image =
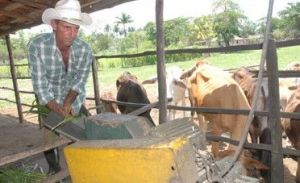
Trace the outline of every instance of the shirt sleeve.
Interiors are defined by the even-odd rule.
[[[39,104],[46,105],[49,101],[54,99],[54,96],[52,91],[49,86],[49,83],[47,79],[46,74],[45,62],[42,58],[40,47],[37,44],[33,43],[29,43],[28,48],[28,57],[30,72],[31,73],[33,89],[39,100]]]
[[[88,78],[91,65],[93,59],[93,55],[91,50],[88,46],[87,52],[86,50],[82,57],[80,57],[78,70],[77,71],[75,76],[72,81],[72,90],[73,90],[79,93],[85,93],[85,85]]]

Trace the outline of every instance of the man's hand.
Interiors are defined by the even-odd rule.
[[[74,116],[74,112],[72,108],[72,104],[76,98],[78,94],[76,91],[72,90],[70,90],[67,95],[64,101],[63,108],[67,116],[72,115],[70,116]]]
[[[64,104],[63,108],[66,115],[67,116],[74,116],[75,114],[75,113],[72,108],[72,106],[68,104]]]
[[[55,99],[54,99],[50,101],[49,101],[47,105],[51,111],[52,111],[58,114],[63,117],[67,116],[66,115],[66,113],[64,109],[57,103]]]

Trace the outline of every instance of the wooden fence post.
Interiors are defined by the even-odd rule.
[[[17,105],[18,114],[19,118],[19,122],[22,123],[23,123],[24,119],[23,120],[22,108],[19,93],[17,80],[15,68],[14,62],[12,54],[11,44],[9,35],[7,35],[5,36],[7,48],[9,56],[10,66],[10,70],[12,78],[14,90],[16,103]]]
[[[167,108],[166,87],[166,80],[165,59],[164,45],[163,18],[163,0],[156,0],[156,21],[157,33],[156,37],[157,43],[157,71],[159,98],[159,124],[166,122],[167,120],[166,116],[167,112]]]
[[[271,183],[280,183],[284,182],[284,178],[283,173],[284,175],[283,162],[282,137],[281,123],[280,114],[279,90],[278,71],[278,66],[277,59],[276,46],[274,40],[269,40],[268,48],[266,57],[266,61],[268,76],[268,83],[270,102],[270,109],[268,117],[268,123],[270,127],[271,131],[271,140],[272,148],[271,146],[272,151],[271,153],[272,157],[270,171],[271,169]]]
[[[92,62],[92,66],[93,82],[94,93],[96,109],[97,114],[101,113],[101,109],[96,106],[99,106],[101,104],[100,99],[99,83],[98,76],[98,72],[97,61],[95,57],[94,57]]]

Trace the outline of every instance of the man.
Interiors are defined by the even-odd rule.
[[[54,32],[39,35],[31,40],[28,46],[28,57],[32,79],[33,89],[39,100],[40,105],[44,105],[57,115],[63,118],[67,116],[75,116],[79,114],[85,99],[85,86],[92,61],[92,51],[88,44],[76,37],[81,25],[90,25],[92,21],[91,17],[85,13],[81,13],[81,8],[78,0],[61,0],[56,3],[55,8],[49,8],[44,11],[42,17],[43,22],[50,25]],[[49,170],[48,174],[53,174],[60,171],[59,158],[57,148],[44,152],[47,161],[49,165]],[[50,130],[43,130],[48,132],[46,139],[51,137]]]

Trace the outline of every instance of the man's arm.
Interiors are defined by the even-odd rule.
[[[54,100],[54,95],[52,91],[49,87],[49,85],[48,81],[46,77],[46,68],[44,60],[41,59],[39,47],[33,43],[32,43],[28,45],[28,58],[30,70],[32,78],[32,82],[34,91],[36,93],[39,100],[40,104],[44,105],[48,105],[50,101]],[[52,106],[51,104],[54,102],[51,102],[50,106]]]

